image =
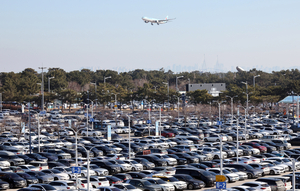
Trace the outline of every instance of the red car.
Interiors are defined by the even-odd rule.
[[[246,142],[248,143],[243,143],[243,145],[248,145],[254,147],[252,148],[256,148],[259,149],[261,153],[266,153],[267,152],[267,148],[266,147],[259,144],[255,142]]]
[[[162,130],[161,135],[168,138],[171,137],[175,137],[175,134],[171,132],[163,131]]]

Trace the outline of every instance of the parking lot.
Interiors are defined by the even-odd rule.
[[[17,190],[30,187],[26,190],[70,190],[75,189],[126,190],[138,189],[148,191],[199,190],[216,188],[216,175],[224,174],[226,178],[227,189],[232,188],[243,191],[254,190],[282,191],[291,189],[293,165],[294,159],[296,171],[300,170],[300,149],[297,142],[298,134],[290,130],[293,120],[281,115],[266,115],[260,114],[245,116],[228,116],[220,119],[216,116],[209,118],[198,116],[191,112],[187,114],[153,110],[151,112],[139,110],[134,112],[130,110],[115,113],[109,110],[94,112],[94,115],[86,115],[86,111],[80,110],[73,113],[63,114],[58,110],[45,113],[31,112],[29,118],[29,113],[22,114],[16,111],[9,111],[1,117],[0,157],[0,188],[10,190]],[[72,167],[80,167],[80,172],[77,179]],[[298,188],[298,179],[294,185]]]

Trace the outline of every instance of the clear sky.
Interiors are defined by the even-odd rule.
[[[19,72],[27,68],[32,68],[38,70],[38,66],[53,67],[59,67],[67,71],[78,70],[83,68],[98,69],[131,70],[138,69],[159,69],[163,67],[174,71],[185,70],[203,69],[210,72],[235,70],[236,65],[246,69],[256,68],[265,71],[299,68],[300,52],[300,19],[300,0],[186,0],[150,0],[146,1],[138,0],[30,0],[23,1],[9,0],[0,0],[0,58],[1,72]],[[173,21],[159,26],[144,23],[140,17],[166,18],[167,14],[171,18],[177,18]],[[205,54],[205,67],[203,64]]]

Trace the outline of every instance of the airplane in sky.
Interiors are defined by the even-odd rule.
[[[168,19],[168,15],[165,19],[159,19],[144,17],[142,17],[142,21],[143,19],[145,23],[146,23],[150,22],[151,24],[152,26],[154,22],[155,23],[158,25],[161,24],[164,24],[170,21],[175,19],[176,18]]]

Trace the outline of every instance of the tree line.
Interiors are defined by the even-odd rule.
[[[137,69],[132,71],[119,73],[111,70],[100,70],[94,71],[87,69],[78,70],[67,72],[59,68],[50,68],[44,72],[44,90],[45,104],[53,102],[53,100],[58,99],[65,103],[87,103],[91,101],[97,102],[103,104],[110,102],[116,98],[119,103],[127,103],[133,100],[148,100],[149,102],[164,103],[168,102],[172,103],[176,103],[181,96],[176,90],[176,78],[180,92],[186,90],[186,84],[211,83],[226,83],[226,91],[214,98],[208,94],[206,90],[199,90],[187,93],[190,102],[196,104],[200,103],[205,104],[209,103],[213,100],[227,100],[234,96],[234,102],[238,102],[245,103],[247,91],[251,103],[256,104],[264,102],[277,102],[290,94],[300,94],[300,73],[298,69],[275,71],[268,73],[259,70],[253,69],[249,71],[220,73],[202,72],[198,71],[175,73],[170,70],[166,71],[164,69],[147,71],[141,69]],[[0,89],[3,101],[14,101],[19,103],[33,101],[40,105],[41,101],[41,90],[42,74],[31,68],[27,68],[20,73],[8,72],[9,73],[2,72],[0,76]],[[247,82],[247,89],[243,82]],[[255,80],[255,88],[253,83],[255,75]]]

